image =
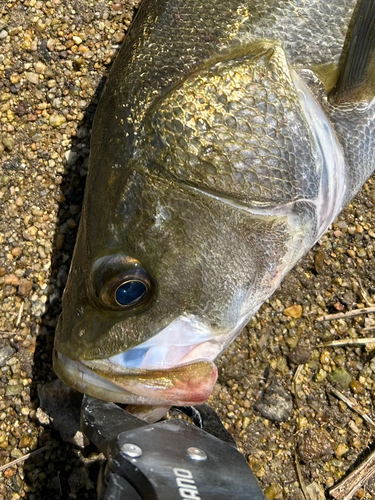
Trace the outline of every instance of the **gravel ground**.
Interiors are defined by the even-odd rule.
[[[80,214],[88,158],[90,130],[96,105],[106,74],[130,23],[138,0],[126,0],[116,3],[105,0],[0,0],[0,301],[0,467],[41,447],[47,448],[23,462],[0,471],[0,500],[26,498],[30,500],[79,498],[83,500],[95,498],[96,479],[102,458],[91,446],[82,451],[62,440],[51,424],[50,417],[39,408],[38,390],[55,378],[51,365],[53,334],[59,312],[61,294],[66,280]],[[373,254],[375,233],[375,181],[370,179],[360,194],[340,216],[327,233],[287,278],[276,294],[268,302],[219,361],[220,376],[211,402],[237,440],[269,499],[302,499],[303,495],[296,469],[296,456],[309,499],[329,498],[327,490],[369,451],[373,442],[371,429],[364,419],[331,394],[333,386],[352,398],[371,416],[375,378],[375,363],[371,358],[375,344],[326,347],[320,345],[331,341],[371,336],[375,318],[372,314],[320,322],[315,320],[322,315],[357,309],[375,302],[375,270]],[[367,484],[355,498],[372,499],[373,484]]]

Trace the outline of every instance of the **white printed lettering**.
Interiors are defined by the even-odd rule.
[[[193,479],[181,478],[178,477],[176,480],[178,487],[191,487],[188,485],[194,485],[195,483]]]
[[[173,471],[176,477],[176,481],[178,489],[179,494],[182,500],[201,500],[201,497],[199,495],[198,489],[195,483],[192,472],[186,469],[174,468]]]
[[[200,496],[199,495],[198,491],[195,486],[194,489],[180,488],[179,491],[180,495],[183,499],[184,500],[191,500],[189,499],[196,500],[201,500]]]
[[[173,470],[174,474],[178,477],[188,478],[192,478],[193,477],[191,471],[187,470],[188,469],[174,468]]]

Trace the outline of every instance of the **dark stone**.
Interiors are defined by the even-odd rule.
[[[279,422],[286,421],[290,416],[293,409],[293,400],[290,392],[285,389],[282,385],[275,381],[273,381],[265,390],[260,398],[255,405],[255,409],[260,412],[262,416],[271,420]]]
[[[10,359],[16,351],[11,347],[9,346],[7,346],[0,349],[0,367],[3,367],[8,359]]]
[[[23,101],[18,104],[14,111],[17,116],[21,117],[29,113],[31,109],[30,105],[24,101]]]
[[[318,274],[320,274],[324,273],[325,269],[325,262],[324,262],[326,258],[327,257],[325,252],[323,249],[319,249],[314,255],[314,261],[315,269]]]
[[[298,453],[301,459],[306,463],[308,463],[313,460],[320,460],[324,458],[328,459],[333,453],[332,443],[331,442],[329,433],[324,429],[309,429],[300,437],[299,442],[298,449]]]
[[[350,291],[347,291],[340,299],[341,301],[348,306],[353,306],[356,301],[356,295],[354,292]]]
[[[309,358],[311,354],[311,351],[312,350],[297,346],[291,350],[287,355],[288,359],[293,363],[299,365],[297,364],[302,364],[306,363]]]
[[[41,41],[39,44],[38,50],[40,58],[46,63],[50,62],[52,58],[50,53],[47,47],[47,41],[45,40],[41,40]]]
[[[20,158],[14,158],[10,160],[4,162],[3,167],[6,170],[15,170],[13,171],[19,170],[24,168],[24,167]]]
[[[68,482],[72,492],[76,493],[83,488],[87,488],[87,487],[89,480],[88,472],[86,468],[87,467],[78,467],[80,468],[75,468],[70,475],[68,479]]]

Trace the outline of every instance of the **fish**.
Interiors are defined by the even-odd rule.
[[[97,398],[125,404],[158,407],[204,403],[210,395],[217,378],[216,360],[304,254],[316,243],[349,200],[358,192],[375,168],[375,2],[371,0],[230,0],[144,0],[113,64],[95,115],[91,140],[90,160],[80,226],[56,332],[53,360],[56,374],[69,386]]]

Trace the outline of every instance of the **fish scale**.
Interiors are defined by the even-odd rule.
[[[273,292],[290,269],[310,249],[375,168],[375,73],[375,4],[369,0],[356,1],[249,1],[145,0],[111,70],[95,117],[91,141],[90,164],[80,227],[57,330],[54,355],[54,370],[67,384],[98,398],[132,404],[160,405],[201,403],[210,395],[218,373],[214,361]]]
[[[308,131],[300,113],[296,92],[285,92],[285,88],[292,85],[291,76],[277,68],[284,65],[283,51],[279,48],[265,48],[265,53],[277,50],[281,54],[271,56],[272,61],[259,59],[255,65],[250,58],[243,57],[223,63],[219,63],[186,79],[183,84],[169,93],[152,107],[157,109],[150,119],[154,134],[149,140],[154,140],[155,134],[160,138],[165,147],[160,147],[155,160],[162,170],[184,182],[189,182],[204,189],[214,190],[216,194],[240,200],[250,205],[272,206],[300,199],[316,197],[319,186],[317,173],[314,166]],[[195,113],[187,115],[177,111],[186,104],[195,105]],[[247,135],[239,126],[238,116],[249,128]],[[183,148],[176,139],[177,135],[185,138]],[[211,172],[207,173],[207,163],[211,168]],[[204,127],[198,125],[200,121],[205,123]],[[212,89],[207,89],[212,80]],[[293,122],[293,131],[288,125]]]

